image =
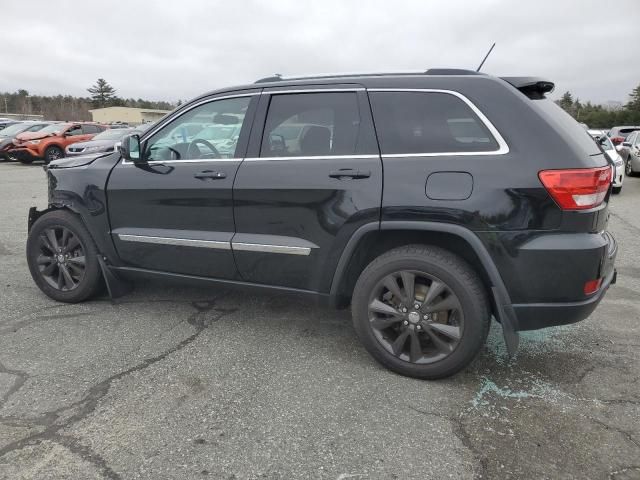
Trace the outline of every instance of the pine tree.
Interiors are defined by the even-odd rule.
[[[561,107],[566,111],[572,114],[574,103],[572,94],[568,91],[566,91],[562,96],[558,103],[560,107]]]
[[[626,106],[627,109],[634,112],[640,112],[640,85],[638,85],[632,92],[629,97],[630,99]]]
[[[116,91],[105,79],[99,78],[94,86],[86,90],[91,94],[92,104],[97,108],[102,108],[108,106],[116,97],[115,93]]]

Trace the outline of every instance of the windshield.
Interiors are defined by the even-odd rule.
[[[116,140],[120,139],[133,130],[131,129],[114,129],[110,130],[106,130],[94,136],[91,140]]]
[[[17,134],[20,133],[28,128],[28,125],[20,123],[19,124],[15,124],[5,128],[6,129],[0,130],[0,136],[12,136]]]
[[[48,134],[57,134],[61,132],[69,126],[69,124],[52,124],[40,130],[39,129],[39,133]]]

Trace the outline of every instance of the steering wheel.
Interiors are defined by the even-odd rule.
[[[189,145],[187,149],[187,158],[196,158],[201,158],[202,154],[200,150],[197,146],[199,143],[204,145],[212,151],[213,157],[211,158],[221,158],[221,155],[217,149],[208,141],[200,138],[195,138],[197,139],[192,140]],[[195,157],[193,154],[197,152],[197,157]]]

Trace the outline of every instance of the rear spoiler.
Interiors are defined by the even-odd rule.
[[[545,94],[553,91],[555,87],[555,83],[538,77],[499,77],[513,86],[532,99],[540,99],[545,98]]]

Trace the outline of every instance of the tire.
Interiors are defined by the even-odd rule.
[[[23,164],[29,164],[33,163],[33,159],[29,158],[30,159],[20,159],[19,162]]]
[[[622,186],[618,187],[612,187],[612,193],[615,194],[620,194],[622,190]]]
[[[635,173],[632,167],[630,159],[628,157],[625,163],[625,175],[629,177],[631,177],[635,176]]]
[[[38,287],[49,297],[60,302],[73,303],[81,302],[98,292],[101,284],[101,272],[97,257],[98,253],[94,242],[84,224],[76,215],[64,210],[56,210],[43,214],[33,225],[28,236],[26,252],[29,269],[32,277]],[[57,261],[61,253],[64,258],[62,264]],[[53,230],[56,242],[52,242],[50,235]],[[68,249],[63,248],[66,238]],[[51,275],[45,275],[50,268]],[[60,246],[61,250],[57,250],[55,246]],[[64,269],[70,276],[64,275]],[[62,276],[62,287],[60,282]]]
[[[64,150],[57,146],[54,145],[47,147],[44,153],[44,160],[46,164],[54,160],[66,157],[65,156]]]
[[[352,316],[356,333],[367,351],[385,367],[399,374],[420,379],[437,379],[451,376],[465,368],[477,355],[486,341],[490,324],[490,313],[487,295],[479,276],[463,259],[439,247],[423,245],[408,245],[388,251],[369,264],[357,280],[352,297]],[[376,309],[380,308],[378,301],[394,304],[399,297],[386,288],[389,278],[399,278],[402,285],[397,293],[404,294],[404,274],[408,274],[407,285],[415,284],[411,309],[408,313],[402,313],[402,302],[391,316],[371,309],[374,304]],[[424,314],[430,305],[443,305],[449,301],[451,294],[457,302],[457,309],[429,314]],[[410,352],[394,353],[396,344],[402,341],[403,329],[410,329],[407,342],[403,346]],[[423,355],[413,357],[414,335]],[[444,330],[457,332],[457,340],[442,335],[440,331]],[[428,302],[432,286],[434,292],[444,289],[442,294]],[[435,348],[444,340],[451,343],[442,350]],[[380,326],[395,322],[383,331]],[[383,300],[390,295],[392,300]],[[397,318],[404,318],[398,324]],[[417,308],[422,300],[424,305]],[[409,279],[413,273],[414,281]]]

